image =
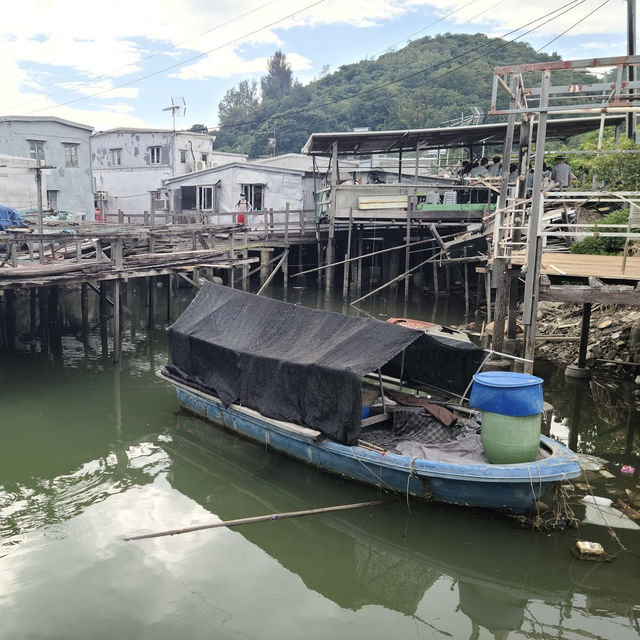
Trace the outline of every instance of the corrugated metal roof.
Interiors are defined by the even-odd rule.
[[[387,131],[318,133],[312,134],[301,151],[306,154],[330,155],[333,143],[337,142],[339,154],[359,154],[392,153],[401,151],[415,151],[418,144],[421,150],[469,147],[470,145],[491,144],[499,145],[503,143],[507,126],[505,122],[473,126]],[[547,124],[547,139],[562,139],[599,128],[600,124],[600,117],[583,117],[578,118],[548,119]],[[606,126],[623,124],[624,115],[606,117]],[[515,139],[518,139],[519,123],[516,127]],[[537,128],[534,123],[534,140]]]

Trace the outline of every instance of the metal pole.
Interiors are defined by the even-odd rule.
[[[493,265],[496,288],[493,337],[491,346],[497,351],[503,351],[505,321],[507,316],[510,283],[507,273],[509,258],[509,246],[500,247],[501,241],[508,238],[509,231],[503,229],[505,219],[502,213],[497,213],[494,223],[494,258]],[[506,134],[503,149],[503,166],[509,164],[513,146],[515,122],[515,114],[509,114]],[[497,206],[498,212],[507,206],[508,183],[509,173],[507,165],[503,171],[500,193]],[[517,109],[520,93],[518,75],[512,74],[510,84],[510,89],[513,96],[510,102],[510,109]]]
[[[527,239],[527,269],[525,285],[523,320],[525,331],[524,358],[533,362],[535,350],[536,328],[536,318],[538,306],[539,284],[539,275],[542,256],[542,244],[540,234],[540,228],[543,205],[543,198],[541,190],[547,123],[547,111],[551,81],[550,70],[545,70],[542,75],[540,99],[540,112],[537,131],[532,200]],[[533,363],[525,363],[525,372],[530,374],[533,370]]]
[[[39,260],[41,264],[44,263],[44,251],[43,228],[43,212],[42,189],[42,175],[41,170],[38,166],[36,169],[36,174],[35,178],[37,187],[37,197],[38,219],[38,232],[40,236],[39,251]]]
[[[627,54],[631,56],[635,55],[636,47],[636,36],[635,32],[636,24],[636,4],[635,0],[627,0]],[[631,111],[627,114],[627,134],[630,139],[635,140],[636,130],[635,113]],[[631,84],[635,79],[635,69],[633,65],[629,65],[628,70],[628,79]],[[630,100],[633,100],[634,89],[629,89]]]

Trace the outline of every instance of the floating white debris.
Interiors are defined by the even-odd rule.
[[[583,470],[588,471],[598,471],[608,462],[603,459],[596,456],[585,454],[578,454],[578,462]]]
[[[592,505],[609,507],[612,503],[611,499],[598,496],[589,495],[582,497],[581,502],[585,504]]]
[[[640,526],[634,522],[619,510],[609,506],[597,506],[587,505],[585,511],[585,519],[583,523],[620,529],[639,530]]]
[[[604,555],[605,551],[601,544],[596,542],[582,541],[576,541],[576,548],[579,553],[583,555]]]

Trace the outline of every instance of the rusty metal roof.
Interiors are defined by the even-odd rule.
[[[301,153],[321,155],[330,155],[333,143],[337,142],[339,154],[365,154],[392,153],[402,151],[415,151],[419,143],[420,150],[462,148],[480,144],[495,145],[503,144],[507,126],[506,122],[471,126],[385,131],[315,133],[310,136]],[[562,139],[600,128],[600,117],[581,117],[575,118],[548,119],[547,124],[547,139]],[[624,115],[606,116],[606,126],[621,125],[626,121]],[[515,140],[518,136],[519,124],[516,124]],[[534,141],[537,128],[534,123]]]

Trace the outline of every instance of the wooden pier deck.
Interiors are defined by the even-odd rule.
[[[625,263],[622,256],[592,255],[575,254],[554,252],[543,252],[540,273],[550,277],[559,276],[587,278],[593,276],[608,280],[617,280],[640,281],[640,257],[628,256]],[[525,253],[519,252],[512,255],[512,265],[523,266],[526,261]]]
[[[43,234],[16,229],[0,234],[0,290],[92,281],[112,280],[165,275],[184,270],[202,268],[228,270],[238,267],[246,269],[249,264],[259,261],[263,256],[255,257],[255,252],[283,250],[292,245],[317,242],[310,228],[283,234],[268,228],[267,233],[252,230],[236,225],[169,225],[157,227],[92,223],[67,224],[68,230],[60,229],[60,222],[46,227]]]

